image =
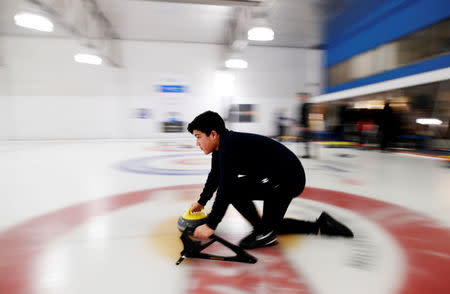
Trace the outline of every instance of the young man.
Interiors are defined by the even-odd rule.
[[[191,211],[200,211],[217,189],[216,197],[206,223],[196,228],[194,232],[194,237],[205,239],[212,235],[223,217],[229,205],[233,205],[237,210],[253,227],[253,232],[239,242],[242,248],[249,249],[276,245],[276,234],[288,233],[325,234],[331,235],[353,237],[352,232],[346,227],[336,221],[324,212],[315,223],[288,219],[283,218],[292,199],[302,193],[305,186],[305,174],[301,163],[295,154],[283,145],[272,139],[260,135],[236,132],[231,131],[225,128],[225,123],[218,113],[206,111],[195,118],[188,126],[188,131],[194,135],[201,150],[206,154],[212,153],[212,166],[203,190],[197,203],[192,204]],[[252,200],[263,200],[263,214],[261,218]]]

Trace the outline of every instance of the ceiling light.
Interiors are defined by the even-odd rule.
[[[442,123],[442,121],[438,119],[432,118],[418,118],[417,120],[416,118],[416,123],[424,125],[441,125]]]
[[[74,59],[76,62],[89,64],[98,65],[102,64],[102,58],[98,56],[93,54],[79,53],[74,55]]]
[[[246,69],[248,65],[247,61],[244,60],[239,58],[231,58],[227,60],[226,59],[225,65],[227,68],[238,69]]]
[[[269,27],[252,27],[248,32],[248,40],[257,41],[270,41],[274,39],[274,31]]]
[[[37,30],[47,32],[52,32],[54,27],[53,23],[48,19],[47,18],[37,14],[23,12],[15,15],[14,18],[16,25],[23,27]]]

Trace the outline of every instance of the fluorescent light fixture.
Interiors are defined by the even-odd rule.
[[[274,39],[274,32],[271,28],[267,27],[252,27],[248,32],[248,40],[257,41],[270,41]]]
[[[91,54],[79,53],[74,55],[74,59],[76,62],[89,64],[98,65],[102,64],[102,58],[99,57],[99,56]]]
[[[238,69],[243,69],[247,68],[248,64],[245,60],[237,58],[231,58],[227,60],[226,59],[225,65],[227,68]]]
[[[40,15],[29,13],[23,12],[15,15],[14,18],[16,25],[27,28],[47,32],[52,32],[54,27],[53,23],[48,19],[47,18]]]
[[[417,120],[416,118],[416,123],[423,125],[441,125],[442,123],[442,121],[438,119],[432,118],[418,118]]]

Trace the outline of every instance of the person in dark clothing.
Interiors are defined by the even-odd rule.
[[[298,137],[303,139],[304,144],[305,148],[305,152],[302,158],[311,158],[310,151],[310,142],[312,135],[310,131],[309,120],[309,115],[311,104],[307,102],[309,97],[309,93],[297,93],[296,95],[302,102],[299,107],[299,132]]]
[[[385,150],[392,142],[395,136],[395,120],[392,108],[390,107],[390,103],[386,102],[383,109],[382,114],[379,132],[380,131],[379,137],[380,135],[380,148],[381,150]]]
[[[278,113],[276,118],[277,122],[278,131],[277,138],[278,141],[282,142],[286,133],[287,127],[288,129],[289,118],[286,117],[283,109],[280,109]]]
[[[337,116],[338,120],[334,130],[336,140],[339,141],[344,141],[345,137],[345,127],[347,110],[348,106],[348,102],[342,101],[343,102],[338,102],[337,111]]]
[[[306,182],[304,170],[301,163],[295,154],[282,144],[270,138],[255,134],[236,132],[226,129],[224,121],[216,112],[206,111],[195,118],[188,126],[188,131],[194,135],[201,150],[206,154],[212,153],[212,164],[206,183],[198,201],[191,206],[191,212],[201,211],[217,189],[216,197],[206,223],[196,228],[194,232],[194,237],[205,239],[212,235],[225,214],[230,203],[253,227],[253,232],[240,241],[240,246],[247,249],[276,245],[276,234],[288,233],[324,234],[353,237],[352,232],[324,212],[315,223],[297,220],[283,219],[291,200],[303,192]],[[252,200],[263,200],[263,214],[261,218]]]

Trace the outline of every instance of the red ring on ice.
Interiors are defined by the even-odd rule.
[[[426,293],[441,294],[449,294],[450,284],[448,279],[450,275],[450,230],[438,224],[430,218],[406,208],[392,204],[356,195],[340,192],[315,188],[306,188],[302,195],[303,198],[329,204],[353,211],[375,223],[389,233],[398,243],[405,253],[407,259],[406,280],[397,294],[422,294]],[[96,216],[108,214],[125,207],[142,203],[151,199],[156,192],[169,190],[200,189],[204,185],[185,185],[181,186],[164,187],[127,193],[94,200],[65,208],[36,217],[8,229],[0,233],[0,293],[17,294],[28,294],[33,293],[33,266],[38,258],[52,242],[77,226]],[[388,211],[389,215],[379,213]]]

